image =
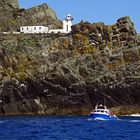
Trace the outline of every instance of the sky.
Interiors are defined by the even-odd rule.
[[[56,13],[59,19],[63,20],[65,16],[69,13],[73,16],[74,20],[73,23],[75,24],[81,21],[81,20],[86,21],[93,23],[99,22],[103,22],[107,25],[110,25],[116,23],[117,19],[124,16],[130,16],[130,17],[133,22],[138,33],[140,33],[140,0],[19,0],[20,7],[23,8],[27,9],[33,6],[39,5],[45,3],[47,3]]]

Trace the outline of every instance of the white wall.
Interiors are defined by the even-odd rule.
[[[50,29],[48,33],[64,33],[63,29]]]
[[[42,26],[21,26],[20,28],[20,32],[23,33],[48,33],[48,27]]]
[[[63,29],[50,29],[48,33],[67,33],[71,32],[72,21],[64,20],[63,21]]]
[[[63,20],[63,27],[64,33],[68,33],[71,32],[72,21]]]

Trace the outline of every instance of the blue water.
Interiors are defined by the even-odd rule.
[[[26,116],[22,117],[0,117],[0,140],[140,140],[140,118],[134,117],[125,117],[118,121],[95,121],[91,119],[87,116],[67,116],[59,117],[49,116],[51,117],[43,116]]]

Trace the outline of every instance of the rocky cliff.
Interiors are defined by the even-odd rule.
[[[5,6],[6,8],[6,6],[9,7],[7,6],[14,8],[19,8],[18,0],[0,0],[1,5]]]
[[[107,107],[115,107],[113,110],[119,114],[135,113],[140,112],[140,41],[139,36],[136,32],[133,24],[129,17],[121,17],[115,24],[108,26],[103,23],[94,23],[82,22],[72,27],[72,33],[64,35],[63,34],[37,35],[26,35],[22,34],[18,35],[0,35],[0,113],[3,114],[77,114],[85,114],[89,113],[97,102],[101,103],[105,100]],[[32,10],[26,13],[32,13],[36,8]],[[51,16],[55,19],[56,19],[55,13]],[[23,16],[27,18],[28,14]],[[50,14],[48,11],[46,14]]]
[[[18,0],[0,0],[0,29],[1,33],[3,30],[4,32],[11,31],[18,31],[22,25],[46,25],[52,28],[58,28],[62,27],[62,23],[57,17],[55,13],[47,4],[43,4],[29,9],[18,8]]]

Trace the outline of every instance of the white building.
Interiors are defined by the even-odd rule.
[[[69,13],[63,21],[63,29],[49,29],[48,27],[44,26],[21,26],[20,28],[20,32],[23,33],[27,34],[31,34],[34,33],[32,34],[37,33],[67,33],[71,32],[72,21],[73,19],[71,15]]]
[[[48,33],[67,33],[71,32],[72,21],[73,19],[71,15],[69,13],[63,21],[63,29],[50,29]]]
[[[64,33],[63,30],[64,29],[50,29],[48,33]]]
[[[48,33],[48,29],[49,31],[48,27],[42,26],[21,26],[20,28],[20,32],[23,33],[29,34],[36,33]]]
[[[69,14],[67,16],[63,21],[63,31],[64,33],[68,33],[71,32],[72,29],[71,29],[73,17]]]

